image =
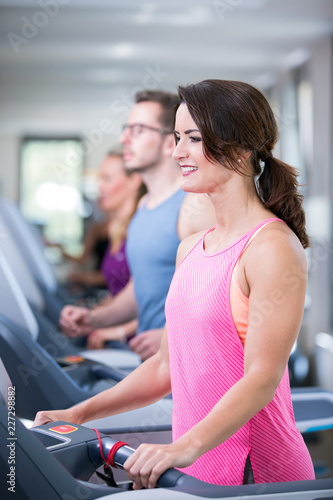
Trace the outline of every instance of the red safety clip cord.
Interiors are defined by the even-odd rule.
[[[99,441],[100,449],[101,456],[104,461],[105,462],[115,468],[117,468],[117,467],[114,462],[114,457],[116,452],[123,446],[128,446],[127,443],[120,441],[116,442],[111,448],[106,459],[105,458],[102,451],[102,444],[100,435],[98,430],[97,429],[93,429],[96,433]]]

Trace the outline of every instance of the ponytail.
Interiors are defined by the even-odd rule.
[[[305,214],[302,206],[303,196],[298,191],[297,173],[296,169],[278,159],[266,154],[265,162],[265,166],[259,178],[257,186],[258,193],[266,208],[273,212],[276,216],[282,219],[291,229],[299,239],[303,247],[306,248],[310,246],[309,238],[306,232],[305,225]]]

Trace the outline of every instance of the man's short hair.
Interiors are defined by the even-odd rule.
[[[174,126],[174,116],[176,107],[178,107],[180,103],[180,100],[177,94],[175,94],[163,91],[144,90],[136,94],[135,101],[136,103],[147,102],[155,102],[160,104],[162,109],[160,120],[162,127],[169,130],[173,130]]]

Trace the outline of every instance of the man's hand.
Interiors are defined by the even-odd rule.
[[[88,309],[70,305],[64,307],[61,312],[59,323],[61,329],[67,336],[72,337],[86,336],[93,328],[92,323],[92,312]]]
[[[130,348],[139,355],[142,361],[146,360],[153,355],[156,354],[159,349],[163,332],[163,329],[153,329],[138,334],[131,339],[129,343]]]

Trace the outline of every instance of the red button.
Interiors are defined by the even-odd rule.
[[[73,432],[77,430],[78,430],[78,428],[70,425],[60,425],[62,426],[58,426],[50,428],[48,429],[50,430],[61,434],[65,434]]]
[[[63,357],[64,361],[71,363],[79,363],[85,360],[84,359],[84,358],[78,355],[73,355],[69,356]]]

